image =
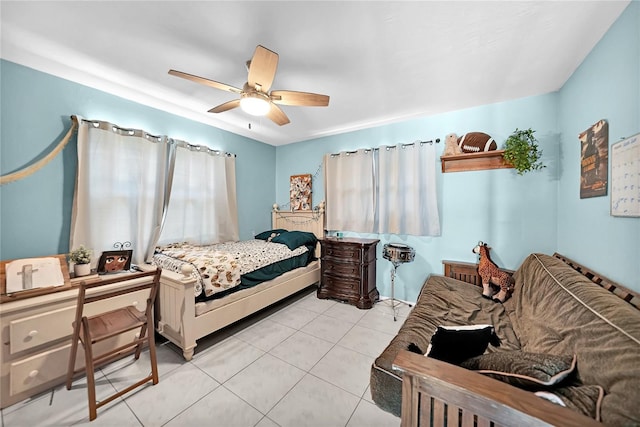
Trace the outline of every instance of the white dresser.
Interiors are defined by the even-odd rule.
[[[71,344],[72,325],[75,315],[77,295],[77,287],[72,287],[67,290],[1,303],[0,310],[2,349],[1,354],[0,407],[4,408],[65,382]],[[122,295],[113,299],[99,301],[85,307],[85,314],[91,315],[126,305],[135,305],[140,311],[144,311],[149,290]],[[105,287],[112,289],[153,280],[153,276],[140,277],[135,273],[122,273],[115,276],[122,277],[122,281]],[[134,330],[130,336],[123,335],[104,342],[102,347],[95,346],[101,351],[123,344],[135,334]],[[84,366],[84,354],[79,346],[76,368]],[[101,292],[100,288],[87,291],[88,295]],[[115,275],[109,275],[110,280]]]

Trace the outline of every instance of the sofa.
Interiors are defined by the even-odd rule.
[[[398,416],[411,408],[411,402],[406,402],[403,410],[402,370],[393,363],[408,349],[425,354],[438,326],[492,325],[500,341],[500,346],[489,345],[483,358],[494,353],[500,356],[539,355],[575,357],[571,371],[557,383],[517,386],[530,394],[558,394],[567,389],[594,391],[586,402],[571,401],[575,396],[562,395],[566,408],[555,405],[560,411],[560,420],[564,411],[578,411],[607,425],[620,426],[640,425],[640,313],[637,295],[596,276],[594,284],[594,273],[587,269],[578,271],[561,256],[530,254],[514,274],[515,287],[511,298],[501,304],[482,297],[482,287],[444,276],[432,275],[426,280],[415,306],[395,337],[372,365],[370,385],[373,400],[381,408]],[[463,368],[437,361],[437,365],[431,366],[425,372],[436,372],[435,368],[456,371]],[[480,390],[488,390],[495,379],[487,378]],[[550,403],[535,395],[534,404],[539,401],[545,410]],[[465,377],[472,381],[477,376],[485,376],[470,370]],[[430,357],[412,358],[428,365]],[[511,389],[500,384],[503,397]],[[473,389],[458,383],[458,390]],[[433,384],[442,378],[434,378]]]

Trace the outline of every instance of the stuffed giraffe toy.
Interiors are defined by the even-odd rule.
[[[489,251],[490,247],[481,241],[474,247],[473,252],[479,255],[480,259],[478,269],[479,274],[482,280],[483,291],[481,296],[502,303],[510,296],[513,291],[513,280],[511,276],[505,272],[501,271],[496,264],[492,262],[489,256]],[[492,284],[501,288],[495,296]]]

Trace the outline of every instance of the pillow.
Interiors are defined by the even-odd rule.
[[[266,241],[270,241],[275,237],[282,233],[287,232],[287,230],[285,229],[274,229],[272,230],[268,230],[260,233],[254,236],[255,239],[265,240]]]
[[[285,244],[291,251],[301,246],[306,245],[311,245],[315,246],[317,242],[316,236],[312,233],[308,232],[296,231],[290,231],[288,232],[284,232],[275,237],[271,241],[274,243],[278,243]]]
[[[535,393],[538,396],[546,399],[560,405],[581,413],[594,419],[600,421],[601,406],[604,395],[604,390],[601,386],[595,385],[573,385],[562,387],[547,391],[539,391]]]
[[[472,357],[480,355],[484,353],[490,343],[495,346],[499,346],[500,342],[492,325],[472,325],[470,326],[439,326],[431,339],[430,347],[427,351],[426,356],[454,364],[458,364]]]
[[[550,387],[559,383],[569,376],[576,368],[576,355],[565,355],[561,356],[517,351],[505,351],[487,354],[472,358],[463,362],[461,366],[513,385],[524,388],[533,389],[538,389]]]

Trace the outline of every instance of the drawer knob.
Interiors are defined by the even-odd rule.
[[[39,371],[37,370],[33,370],[27,375],[31,378],[35,378],[38,375]]]
[[[28,334],[29,337],[34,337],[38,334],[38,330],[31,330]]]
[[[134,307],[138,305],[138,301],[133,301],[132,303],[132,307],[133,305]]]

